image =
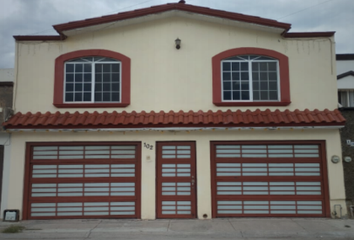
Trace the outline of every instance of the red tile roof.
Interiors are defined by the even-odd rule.
[[[95,112],[91,113],[87,112],[81,113],[78,112],[72,113],[67,112],[63,113],[58,112],[54,113],[29,113],[23,114],[19,112],[10,118],[7,122],[3,123],[4,127],[8,129],[44,129],[59,128],[63,129],[82,128],[129,128],[172,127],[259,127],[274,126],[278,127],[287,126],[338,126],[345,124],[345,120],[338,109],[332,111],[326,110],[322,111],[316,110],[311,111],[307,109],[303,111],[298,110],[292,111],[287,110],[283,111],[278,110],[272,111],[268,109],[264,111],[258,109],[254,111],[248,110],[244,112],[239,110],[235,111],[228,110],[224,112],[220,110],[215,112],[210,111],[206,112],[201,111],[195,112],[191,111],[187,112],[180,111],[176,112],[171,111],[167,113],[162,111],[158,113],[152,111],[148,113],[144,111],[138,113],[134,111],[130,113],[124,112],[120,113],[114,112],[110,113],[106,112],[101,113]]]

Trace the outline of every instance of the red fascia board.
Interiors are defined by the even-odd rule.
[[[286,38],[304,38],[321,37],[330,37],[334,36],[335,32],[331,31],[332,32],[299,32],[285,33],[282,35]]]
[[[64,35],[63,37],[59,35],[58,36],[52,35],[27,35],[29,36],[23,35],[16,35],[14,36],[13,36],[15,40],[20,41],[60,41],[65,39]]]
[[[129,19],[143,16],[151,14],[155,14],[168,11],[175,10],[179,10],[184,11],[216,17],[225,18],[233,20],[251,23],[273,27],[285,29],[286,32],[291,28],[291,24],[279,22],[274,20],[236,13],[202,7],[180,3],[174,3],[172,4],[168,4],[155,6],[121,13],[83,20],[60,24],[52,26],[58,33],[63,34],[62,32],[73,29],[86,27],[110,22]]]

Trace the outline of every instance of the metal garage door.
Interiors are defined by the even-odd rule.
[[[252,216],[281,216],[318,217],[329,216],[327,181],[324,142],[285,142],[212,142],[211,146],[213,217]]]
[[[94,143],[90,144],[84,143],[59,143],[54,144],[27,144],[26,177],[24,200],[24,219],[82,218],[140,218],[140,166],[141,162],[140,143]]]

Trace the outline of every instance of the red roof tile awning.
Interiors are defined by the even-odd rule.
[[[173,127],[177,128],[200,127],[282,127],[321,126],[344,126],[345,120],[338,109],[331,111],[326,109],[322,111],[316,110],[311,111],[307,109],[303,111],[298,110],[292,111],[288,110],[282,111],[279,110],[271,111],[269,109],[262,111],[258,109],[254,111],[247,110],[243,112],[239,110],[235,111],[228,110],[224,112],[220,110],[215,112],[211,111],[185,112],[181,111],[177,112],[172,111],[168,112],[161,111],[157,113],[153,111],[147,113],[144,111],[138,113],[134,111],[130,113],[124,111],[120,113],[114,112],[110,113],[106,112],[101,113],[95,112],[91,113],[87,112],[81,113],[77,112],[73,113],[66,112],[46,113],[29,113],[23,114],[18,112],[2,125],[7,129],[80,129],[84,128],[88,129],[107,128],[166,128]]]

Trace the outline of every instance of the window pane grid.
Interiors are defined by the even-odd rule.
[[[249,65],[247,62],[235,61],[224,61],[223,64],[223,86],[224,100],[249,100]]]
[[[70,102],[91,102],[91,67],[91,63],[78,63],[66,63],[66,70],[65,97],[65,101]]]
[[[121,66],[120,62],[113,59],[101,57],[84,57],[86,58],[75,59],[65,63],[65,82],[64,86],[65,92],[64,96],[65,102],[120,102],[121,80],[120,82]]]
[[[247,55],[245,56],[236,56],[222,61],[222,93],[224,101],[279,101],[279,88],[278,65],[278,61],[271,58],[262,56]]]
[[[115,102],[119,101],[120,96],[120,68],[119,64],[115,63],[100,63],[95,66],[96,71],[95,92],[95,102]]]
[[[278,96],[277,71],[276,62],[257,62],[252,62],[252,76],[253,96],[254,96],[253,100],[278,100]]]

